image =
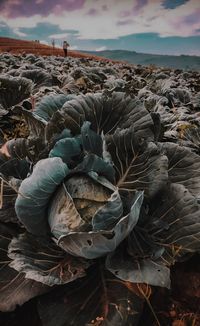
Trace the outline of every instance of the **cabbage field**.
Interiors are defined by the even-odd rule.
[[[200,303],[200,285],[198,260],[200,248],[200,72],[140,66],[121,62],[101,61],[86,57],[80,58],[1,53],[0,59],[0,269],[0,325],[87,326],[171,325],[176,326],[198,325],[200,321],[197,310]]]

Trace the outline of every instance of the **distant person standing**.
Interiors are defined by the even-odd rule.
[[[53,38],[51,42],[53,49],[54,51],[55,45],[55,40]]]
[[[67,57],[67,50],[69,46],[69,45],[67,41],[65,41],[64,40],[63,45],[64,56]]]

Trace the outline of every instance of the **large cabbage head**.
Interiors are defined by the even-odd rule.
[[[52,237],[60,247],[72,255],[92,259],[106,254],[114,250],[128,235],[136,224],[138,220],[143,198],[143,192],[135,189],[130,199],[128,204],[121,197],[118,187],[116,183],[115,171],[110,153],[106,150],[107,146],[105,138],[101,132],[101,136],[91,129],[91,123],[86,121],[82,124],[79,134],[73,136],[69,130],[65,130],[57,140],[49,153],[49,157],[40,161],[34,166],[33,171],[30,176],[23,181],[19,189],[19,194],[15,206],[16,212],[19,219],[30,233],[40,236],[48,236]]]

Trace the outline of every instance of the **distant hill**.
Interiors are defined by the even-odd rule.
[[[133,64],[150,65],[154,65],[163,67],[167,67],[176,69],[199,70],[200,70],[200,57],[198,56],[180,55],[181,56],[169,55],[160,55],[152,54],[138,53],[134,51],[120,50],[106,50],[104,51],[87,51],[88,53],[108,58],[114,60],[121,60],[126,61]]]

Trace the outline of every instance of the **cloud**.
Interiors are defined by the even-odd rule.
[[[103,7],[101,7],[103,11],[107,11],[108,10],[108,6],[105,4],[103,5],[101,6]]]
[[[59,1],[51,0],[28,0],[30,1],[24,0],[1,0],[0,5],[0,10],[2,14],[3,15],[8,18],[25,17],[30,17],[34,15],[48,16],[50,13],[55,12],[55,14],[61,13],[64,11],[74,11],[80,9],[84,6],[85,0],[57,0]]]
[[[8,37],[13,38],[18,38],[18,35],[14,32],[13,28],[12,28],[5,23],[4,21],[0,21],[0,36]]]
[[[118,26],[129,25],[133,23],[133,20],[131,19],[127,19],[125,20],[121,20],[116,22],[117,27]]]
[[[195,35],[200,28],[200,21],[196,13],[200,8],[200,4],[199,0],[172,0],[177,3],[173,8],[169,7],[169,0],[123,0],[125,1],[117,0],[96,0],[94,5],[94,0],[45,0],[41,1],[14,0],[4,0],[0,2],[1,19],[6,21],[11,28],[19,28],[20,31],[26,33],[22,28],[31,28],[35,27],[42,22],[48,24],[52,23],[60,28],[61,33],[69,29],[77,30],[79,34],[79,40],[109,39],[121,37],[133,33],[159,33],[160,37],[173,36],[178,36],[183,37]],[[48,35],[58,33],[53,31]]]
[[[141,9],[142,9],[148,4],[148,0],[136,0],[135,3],[134,8],[133,6],[133,11],[135,14],[139,13]]]
[[[99,14],[98,10],[94,8],[90,8],[86,14],[87,15],[91,16],[95,16]]]
[[[95,49],[95,51],[99,52],[97,51],[103,51],[107,50],[107,47],[106,46],[102,46],[100,47]]]
[[[27,34],[20,31],[19,28],[14,28],[13,31],[15,34],[21,37],[23,37],[27,36]]]
[[[55,39],[64,39],[69,37],[69,33],[62,33],[58,34],[52,34],[48,36],[48,38]]]
[[[194,12],[190,14],[185,16],[182,20],[183,24],[187,24],[188,25],[197,23],[198,24],[199,24],[200,18],[200,9],[198,10],[197,10]]]
[[[37,26],[31,27],[26,27],[18,28],[19,32],[24,33],[27,35],[27,38],[34,39],[41,39],[46,40],[54,38],[57,39],[62,39],[67,38],[71,39],[75,37],[75,36],[79,34],[78,31],[74,30],[66,29],[68,30],[63,30],[58,26],[60,25],[52,24],[47,22],[45,23],[41,23],[41,22],[36,25]],[[14,26],[13,30],[17,29]]]

